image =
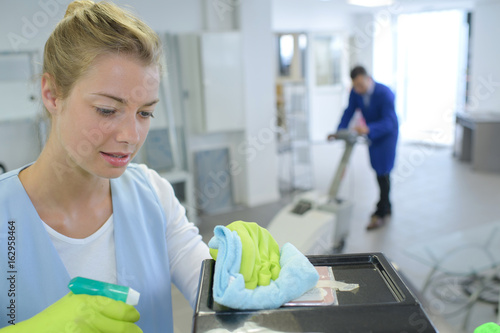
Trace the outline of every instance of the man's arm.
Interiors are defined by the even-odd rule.
[[[338,130],[347,128],[352,117],[353,117],[356,107],[355,94],[354,90],[351,90],[349,101],[348,105],[344,112],[340,122],[338,126]]]
[[[394,101],[394,96],[391,91],[387,90],[382,96],[381,111],[382,117],[381,119],[367,124],[369,131],[368,136],[370,140],[374,141],[396,130],[398,126],[398,122],[395,110]]]

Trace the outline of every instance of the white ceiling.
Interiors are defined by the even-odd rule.
[[[325,7],[334,7],[335,9],[345,11],[351,13],[364,13],[377,12],[386,9],[393,10],[399,12],[430,11],[428,10],[458,9],[472,9],[476,0],[395,0],[394,4],[388,7],[379,7],[371,8],[352,5],[347,4],[347,0],[297,0],[300,1],[309,2],[314,1],[323,3]]]

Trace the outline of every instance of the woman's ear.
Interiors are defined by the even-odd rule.
[[[57,97],[57,93],[55,87],[55,83],[52,76],[47,73],[43,73],[41,80],[41,94],[43,102],[46,108],[50,114],[54,114],[57,110],[57,106],[60,100]]]

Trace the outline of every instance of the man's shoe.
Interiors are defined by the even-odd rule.
[[[373,230],[381,227],[385,225],[386,221],[386,217],[382,217],[377,215],[372,215],[370,221],[370,222],[366,228],[368,230]]]

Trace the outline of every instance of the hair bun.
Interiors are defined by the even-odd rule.
[[[67,8],[65,15],[65,17],[72,15],[74,15],[77,11],[92,7],[95,3],[93,1],[89,0],[78,0],[70,3]]]

